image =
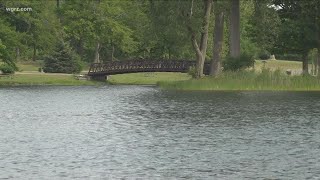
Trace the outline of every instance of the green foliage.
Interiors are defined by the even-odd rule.
[[[8,1],[8,0],[1,3],[4,7],[0,12],[0,22],[1,26],[0,31],[0,37],[6,37],[2,39],[5,45],[7,46],[9,55],[10,55],[11,59],[18,61],[21,60],[27,60],[31,59],[36,60],[38,54],[44,54],[48,53],[53,49],[57,39],[59,39],[58,31],[59,25],[58,20],[54,11],[55,10],[54,1],[27,1],[23,0],[17,1]],[[29,12],[12,12],[4,11],[5,7],[30,7],[33,9]]]
[[[63,5],[59,12],[63,18],[62,22],[67,36],[66,38],[70,41],[72,46],[81,57],[83,59],[92,61],[94,57],[95,46],[98,42],[103,47],[101,55],[101,59],[110,59],[110,54],[115,53],[117,57],[124,57],[128,54],[132,54],[136,52],[138,43],[137,43],[135,38],[141,38],[134,35],[137,33],[142,33],[140,29],[136,29],[140,32],[134,31],[137,24],[143,26],[144,21],[140,21],[134,16],[138,14],[132,14],[132,16],[127,15],[133,13],[132,9],[141,13],[140,7],[136,6],[134,2],[126,1],[66,1]],[[143,16],[140,13],[139,16]]]
[[[14,74],[15,70],[15,68],[8,64],[4,64],[0,65],[0,71],[5,74]]]
[[[190,67],[188,72],[188,76],[189,74],[192,78],[196,78],[197,74],[197,72],[196,67]]]
[[[16,65],[10,56],[7,50],[5,45],[3,45],[1,39],[0,40],[0,60],[2,60],[5,64],[7,66],[13,69],[13,71],[18,70],[17,66]],[[7,69],[9,68],[4,68]]]
[[[271,51],[278,37],[278,36],[280,29],[280,18],[276,11],[277,10],[270,6],[271,2],[271,0],[254,0],[252,1],[253,5],[253,13],[248,19],[250,25],[248,28],[248,35],[251,40],[257,44],[257,47],[259,47],[260,51]]]
[[[7,61],[9,58],[9,56],[5,45],[3,45],[1,39],[0,40],[0,59],[4,61]]]
[[[240,57],[237,58],[229,56],[223,61],[223,65],[224,71],[237,71],[242,70],[246,68],[252,67],[253,66],[255,61],[254,60],[253,56],[246,53],[242,53],[240,56]]]
[[[82,69],[81,63],[78,56],[72,50],[68,45],[64,43],[60,43],[54,53],[45,57],[44,64],[44,72],[51,73],[79,73]]]
[[[271,54],[269,52],[265,51],[262,51],[258,54],[258,58],[262,60],[266,60],[270,59]]]
[[[278,59],[285,60],[300,61],[302,60],[302,58],[300,54],[288,54],[284,53],[286,54],[282,54],[276,55],[277,60]]]
[[[320,5],[318,0],[310,0],[306,1],[294,0],[273,0],[274,4],[281,7],[277,12],[281,19],[281,23],[279,36],[276,43],[274,47],[274,51],[278,54],[285,53],[289,54],[293,54],[306,55],[310,49],[317,47],[317,39],[320,26],[319,14],[318,13],[320,9]]]
[[[312,61],[311,62],[314,64],[317,64],[318,58],[318,49],[315,48],[311,50],[310,51],[308,55],[308,59]]]

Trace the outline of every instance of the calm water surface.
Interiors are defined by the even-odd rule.
[[[320,93],[256,92],[169,92],[146,86],[67,87],[56,87],[20,87],[0,89],[0,179],[70,179],[74,178],[87,179],[180,179],[184,178],[191,179],[320,179]]]

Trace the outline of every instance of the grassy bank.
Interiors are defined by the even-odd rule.
[[[274,85],[266,84],[260,85],[258,81],[261,77],[256,74],[254,75],[250,75],[246,74],[242,79],[239,79],[238,74],[226,73],[216,78],[206,78],[199,80],[191,80],[191,77],[185,73],[170,73],[164,72],[162,73],[159,72],[155,73],[138,73],[114,75],[110,76],[108,82],[112,84],[121,84],[144,85],[156,85],[158,81],[162,88],[171,88],[197,90],[195,89],[204,90],[211,90],[215,89],[220,90],[255,89],[286,89],[285,87],[275,87],[277,84],[273,81]],[[74,79],[72,75],[58,74],[46,74],[37,72],[39,67],[41,67],[41,62],[35,61],[37,62],[25,62],[17,64],[20,70],[18,73],[11,78],[4,77],[0,78],[0,86],[17,85],[93,85],[100,84],[99,82],[87,81],[81,81]],[[302,63],[294,61],[270,60],[264,62],[257,60],[254,69],[257,72],[261,72],[262,67],[268,68],[272,71],[278,69],[283,72],[288,69],[292,70],[294,72],[298,72],[292,74],[300,74]],[[293,77],[289,80],[281,76],[282,79],[288,83],[294,81],[298,81],[300,77]],[[309,84],[311,88],[315,89],[312,84]],[[251,83],[253,78],[257,78],[256,80]],[[295,87],[295,89],[302,89],[299,87]],[[301,87],[304,89],[309,88],[307,87]],[[287,89],[291,89],[291,85]],[[213,87],[212,83],[216,85]],[[87,71],[82,72],[86,73]]]
[[[110,76],[108,81],[112,84],[134,84],[138,85],[140,84],[153,85],[157,83],[162,81],[169,82],[183,81],[191,79],[191,78],[192,77],[185,73],[131,73],[133,74],[128,74],[114,75]],[[302,62],[293,61],[275,60],[269,60],[265,61],[266,63],[260,60],[256,60],[254,70],[258,72],[261,72],[262,67],[267,68],[268,68],[273,71],[277,69],[282,70],[280,71],[284,72],[289,69],[292,71],[292,74],[301,74]]]
[[[217,77],[208,77],[198,80],[193,79],[184,81],[174,82],[175,83],[163,81],[158,83],[159,86],[166,89],[185,90],[258,90],[297,91],[320,91],[320,81],[317,77],[309,76],[289,76],[281,73],[281,71],[274,71],[263,70],[260,74],[253,71],[235,72],[225,72]]]
[[[80,80],[76,80],[72,75],[52,74],[47,74],[41,73],[37,74],[35,73],[33,74],[17,74],[10,76],[1,77],[0,80],[0,86],[8,86],[29,85],[68,85],[72,86],[83,85],[97,85],[100,83],[99,82]]]
[[[172,82],[179,81],[188,80],[192,77],[191,76],[185,73],[179,73],[161,72],[158,72],[154,73],[140,73],[122,74],[109,76],[109,78],[108,82],[112,84],[122,84],[141,85],[154,85],[158,82],[161,81]]]

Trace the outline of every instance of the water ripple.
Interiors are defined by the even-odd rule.
[[[66,87],[43,86],[33,87],[0,88],[0,104],[0,179],[102,179],[248,179],[320,179],[320,174],[320,144],[320,93],[260,92],[181,92],[161,91],[157,88],[145,86]]]

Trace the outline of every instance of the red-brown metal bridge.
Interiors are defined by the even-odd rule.
[[[127,73],[150,72],[178,72],[185,73],[189,71],[191,67],[196,67],[196,61],[184,60],[158,60],[140,59],[137,60],[112,61],[103,63],[95,63],[91,64],[88,74],[92,79],[101,80],[105,80],[108,75],[123,74]],[[210,62],[205,62],[204,67],[204,74],[209,75]]]

